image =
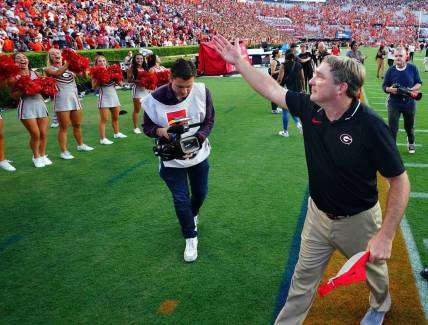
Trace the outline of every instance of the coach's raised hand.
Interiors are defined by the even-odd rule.
[[[258,71],[251,66],[243,57],[241,53],[241,49],[239,45],[239,41],[237,38],[234,45],[230,43],[227,39],[220,35],[216,35],[213,39],[217,51],[227,63],[233,64],[250,86],[265,98],[275,103],[282,108],[287,108],[285,97],[287,90],[282,87],[272,78],[268,74],[261,71]]]
[[[213,39],[215,45],[218,53],[222,56],[225,61],[236,66],[239,65],[240,61],[245,62],[242,57],[241,50],[239,44],[239,39],[236,39],[234,44],[230,43],[227,39],[220,35],[216,35]]]

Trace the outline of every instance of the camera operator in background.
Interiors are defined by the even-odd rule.
[[[394,138],[396,141],[399,124],[399,119],[401,114],[403,113],[404,125],[407,135],[407,148],[409,153],[411,154],[415,153],[415,144],[414,125],[416,109],[416,102],[412,97],[403,94],[399,87],[406,88],[411,91],[417,91],[421,88],[422,81],[419,74],[418,68],[414,65],[410,63],[406,63],[406,50],[402,47],[397,47],[394,53],[395,61],[395,65],[391,66],[386,73],[383,85],[383,89],[389,96],[387,101],[388,117],[388,123]]]
[[[143,129],[145,134],[150,137],[173,141],[176,135],[171,132],[170,126],[177,120],[190,119],[190,123],[199,124],[199,128],[190,128],[188,132],[182,134],[181,138],[192,136],[197,138],[200,149],[190,154],[184,154],[176,159],[168,160],[160,159],[160,176],[165,182],[172,194],[176,215],[179,221],[186,244],[183,258],[187,262],[192,262],[197,259],[198,254],[197,249],[198,244],[197,229],[198,214],[208,192],[208,175],[209,169],[208,158],[211,148],[207,138],[213,127],[215,114],[211,94],[204,84],[194,82],[196,75],[196,68],[192,62],[179,58],[171,67],[171,79],[169,84],[160,87],[143,99],[144,115]],[[190,197],[188,183],[190,183],[191,193]]]

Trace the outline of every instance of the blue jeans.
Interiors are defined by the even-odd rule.
[[[283,109],[282,112],[282,118],[283,126],[283,130],[286,131],[288,130],[288,126],[289,120],[288,113],[289,115],[288,109]],[[290,113],[293,119],[296,124],[299,122],[299,119],[295,116]]]
[[[194,166],[186,168],[173,168],[165,167],[161,161],[160,176],[166,183],[172,194],[176,214],[181,226],[184,238],[192,238],[197,236],[195,229],[194,216],[198,215],[200,207],[201,207],[208,193],[208,177],[209,167],[208,160],[204,160],[204,161]],[[188,182],[190,184],[191,192],[191,196],[190,198]]]

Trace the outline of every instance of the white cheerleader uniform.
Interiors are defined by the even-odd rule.
[[[110,82],[109,84],[103,85],[100,86],[99,91],[98,108],[107,108],[120,107],[121,105],[115,88],[115,84],[114,82]]]
[[[61,112],[78,110],[83,109],[78,98],[78,93],[74,73],[68,70],[67,69],[64,73],[58,76],[51,76],[56,80],[58,89],[58,93],[54,95],[53,107],[55,112]],[[58,67],[51,66],[51,68],[58,70]]]
[[[19,101],[17,109],[18,118],[19,120],[32,119],[43,118],[48,117],[48,110],[41,94],[37,94],[33,96],[22,96]],[[38,78],[37,74],[31,70],[30,75],[31,80],[34,80]],[[17,79],[21,78],[18,74]]]

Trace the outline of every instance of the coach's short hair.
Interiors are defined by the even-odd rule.
[[[193,77],[196,77],[197,73],[195,65],[190,61],[181,58],[179,59],[178,59],[172,64],[171,69],[171,77],[174,78],[180,78],[186,80],[187,80]]]
[[[365,69],[363,65],[357,61],[353,59],[346,57],[341,57],[330,55],[325,57],[323,61],[329,65],[333,78],[337,84],[345,82],[348,86],[346,93],[347,96],[353,98],[357,98],[360,89],[363,86],[365,77]]]

